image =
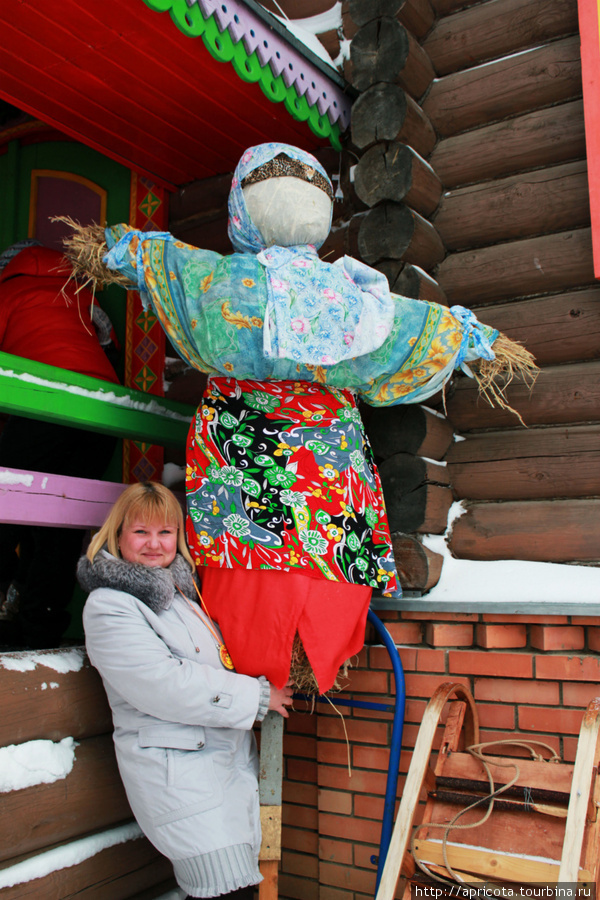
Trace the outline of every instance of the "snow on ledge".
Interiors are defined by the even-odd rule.
[[[62,674],[74,671],[78,671],[84,666],[85,654],[83,648],[74,648],[69,650],[31,651],[21,651],[9,652],[0,654],[0,667],[9,670],[24,672],[34,670],[38,665],[50,668]]]

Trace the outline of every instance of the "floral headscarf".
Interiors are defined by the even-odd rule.
[[[242,157],[234,173],[229,200],[228,234],[237,252],[254,253],[266,270],[267,300],[264,321],[264,353],[266,357],[278,357],[309,365],[332,365],[343,360],[365,355],[379,348],[390,333],[394,318],[394,305],[386,278],[382,274],[358,261],[347,257],[330,264],[319,259],[317,249],[320,243],[288,247],[276,246],[266,247],[263,238],[251,219],[246,206],[242,184],[253,171],[281,154],[310,166],[332,186],[327,173],[315,157],[296,147],[278,143],[268,143],[249,148]]]

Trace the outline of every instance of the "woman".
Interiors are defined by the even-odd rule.
[[[101,675],[112,710],[117,761],[131,807],[142,830],[157,849],[172,861],[176,880],[189,897],[228,897],[244,900],[253,896],[253,886],[262,880],[257,867],[260,836],[256,749],[251,727],[272,709],[287,718],[292,688],[275,689],[266,679],[236,674],[216,626],[204,610],[192,575],[193,563],[185,543],[183,515],[176,497],[163,485],[151,483],[130,485],[123,493],[77,566],[80,583],[90,593],[83,613],[88,656]]]

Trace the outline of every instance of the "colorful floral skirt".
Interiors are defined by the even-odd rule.
[[[331,689],[340,665],[361,649],[370,596],[374,588],[396,596],[400,594],[379,477],[352,393],[305,382],[273,382],[239,381],[219,377],[209,379],[204,399],[190,430],[187,454],[187,539],[202,578],[204,599],[211,614],[218,623],[238,673],[266,676],[279,687],[287,681],[294,638],[298,632],[321,692]]]
[[[209,379],[202,404],[190,429],[187,453],[187,538],[198,566],[295,571],[323,580],[345,582],[374,588],[395,597],[401,593],[396,573],[380,480],[352,393],[305,382],[272,382],[240,381],[219,377]]]

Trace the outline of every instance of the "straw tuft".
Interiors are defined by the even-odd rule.
[[[94,293],[105,285],[116,284],[129,289],[136,286],[125,276],[108,268],[103,262],[103,258],[108,250],[105,238],[104,227],[95,223],[83,226],[67,216],[53,217],[52,221],[64,223],[72,229],[72,235],[63,239],[64,253],[72,265],[72,273],[71,277]]]
[[[296,633],[293,645],[290,672],[290,677],[296,690],[302,693],[318,695],[321,693],[313,671],[298,633]],[[348,670],[352,664],[348,659],[341,667],[335,682],[330,690],[337,692],[342,690],[347,686]]]
[[[496,357],[492,360],[479,359],[469,365],[478,384],[479,392],[491,406],[497,406],[513,413],[525,425],[520,413],[508,404],[506,392],[508,387],[514,378],[521,378],[532,389],[539,373],[539,368],[536,364],[534,356],[519,342],[515,341],[500,333],[493,345],[493,350]]]

